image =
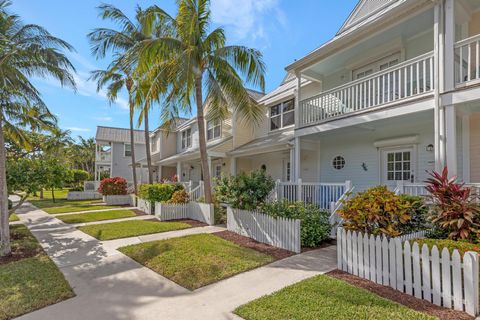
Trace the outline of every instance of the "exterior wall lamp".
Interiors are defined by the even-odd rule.
[[[434,145],[432,144],[430,144],[426,146],[426,151],[429,152],[433,152],[434,150]]]

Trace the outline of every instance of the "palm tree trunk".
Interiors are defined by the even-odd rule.
[[[147,105],[144,111],[144,127],[145,135],[146,153],[148,172],[148,180],[149,184],[153,184],[153,171],[151,157],[150,142],[149,121],[148,116],[149,110],[149,106]]]
[[[2,119],[0,117],[0,257],[8,255],[11,253],[10,236],[9,223],[8,200],[8,196],[6,180],[6,154]]]
[[[130,99],[130,137],[131,149],[132,169],[132,174],[135,194],[137,194],[137,182],[136,165],[135,154],[135,150],[134,145],[135,147],[134,134],[134,123],[133,125],[134,117],[134,113],[133,102],[131,98]]]
[[[208,163],[208,159],[206,143],[205,127],[204,116],[202,90],[202,82],[201,77],[197,77],[195,81],[195,89],[197,109],[197,120],[199,135],[199,144],[201,163],[204,183],[205,203],[212,203],[211,184],[210,173]]]

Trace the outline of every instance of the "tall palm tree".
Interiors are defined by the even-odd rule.
[[[130,133],[132,164],[132,172],[135,188],[135,193],[137,193],[137,184],[136,169],[133,119],[136,106],[133,91],[138,82],[138,78],[135,74],[135,65],[131,63],[127,65],[126,61],[129,56],[131,61],[136,60],[131,58],[132,52],[142,41],[151,37],[152,33],[152,29],[146,28],[144,23],[141,20],[144,15],[144,11],[137,5],[135,20],[133,21],[129,18],[119,9],[112,5],[104,4],[99,7],[101,17],[105,20],[110,20],[121,28],[117,30],[106,28],[98,28],[87,35],[92,45],[92,53],[98,58],[104,58],[109,50],[115,54],[115,61],[110,64],[108,70],[99,70],[92,72],[92,78],[98,80],[98,90],[109,82],[108,94],[111,99],[115,100],[120,90],[124,87],[127,89],[129,97],[130,123]],[[149,148],[149,137],[146,132],[146,147]],[[149,172],[151,172],[151,160],[149,160]]]
[[[0,1],[0,130],[0,256],[8,255],[11,251],[9,230],[8,197],[6,181],[6,167],[5,134],[20,140],[26,139],[22,134],[24,127],[39,128],[51,125],[55,117],[50,113],[42,100],[39,92],[30,81],[29,77],[36,76],[43,77],[50,76],[60,81],[61,84],[76,88],[72,73],[76,70],[61,50],[74,50],[69,44],[62,40],[53,36],[45,29],[37,25],[24,25],[18,16],[8,12],[9,1]]]
[[[258,122],[262,114],[262,110],[249,95],[243,83],[259,86],[264,91],[265,81],[265,65],[260,51],[242,46],[226,45],[225,31],[221,28],[210,30],[211,21],[209,0],[177,0],[178,8],[178,14],[174,19],[158,6],[151,10],[173,28],[173,34],[153,39],[148,39],[142,42],[142,55],[140,68],[149,72],[148,78],[152,80],[151,92],[160,92],[164,87],[164,80],[168,78],[169,86],[166,96],[168,103],[164,105],[162,112],[165,120],[174,116],[180,111],[189,112],[191,108],[191,100],[195,100],[199,137],[199,145],[202,171],[205,184],[205,199],[209,204],[212,200],[211,193],[211,178],[209,170],[205,134],[205,107],[208,107],[208,118],[221,120],[226,117],[229,111],[233,111],[241,116],[243,120]]]

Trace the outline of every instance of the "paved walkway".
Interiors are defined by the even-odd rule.
[[[148,269],[138,264],[114,249],[130,241],[149,241],[166,237],[180,236],[193,231],[212,232],[216,227],[195,228],[164,234],[130,238],[121,243],[117,240],[101,242],[63,223],[54,217],[27,204],[20,211],[19,217],[31,230],[64,274],[74,290],[77,296],[73,298],[25,315],[18,319],[66,319],[77,320],[138,319],[147,320],[156,319],[239,319],[230,312],[245,303],[312,276],[334,269],[336,265],[336,250],[334,246],[297,255],[233,277],[191,292]]]

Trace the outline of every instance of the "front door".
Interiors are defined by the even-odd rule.
[[[386,185],[392,189],[397,185],[397,181],[414,182],[415,180],[415,172],[414,155],[413,148],[399,148],[397,149],[390,149],[382,151],[382,184]]]

